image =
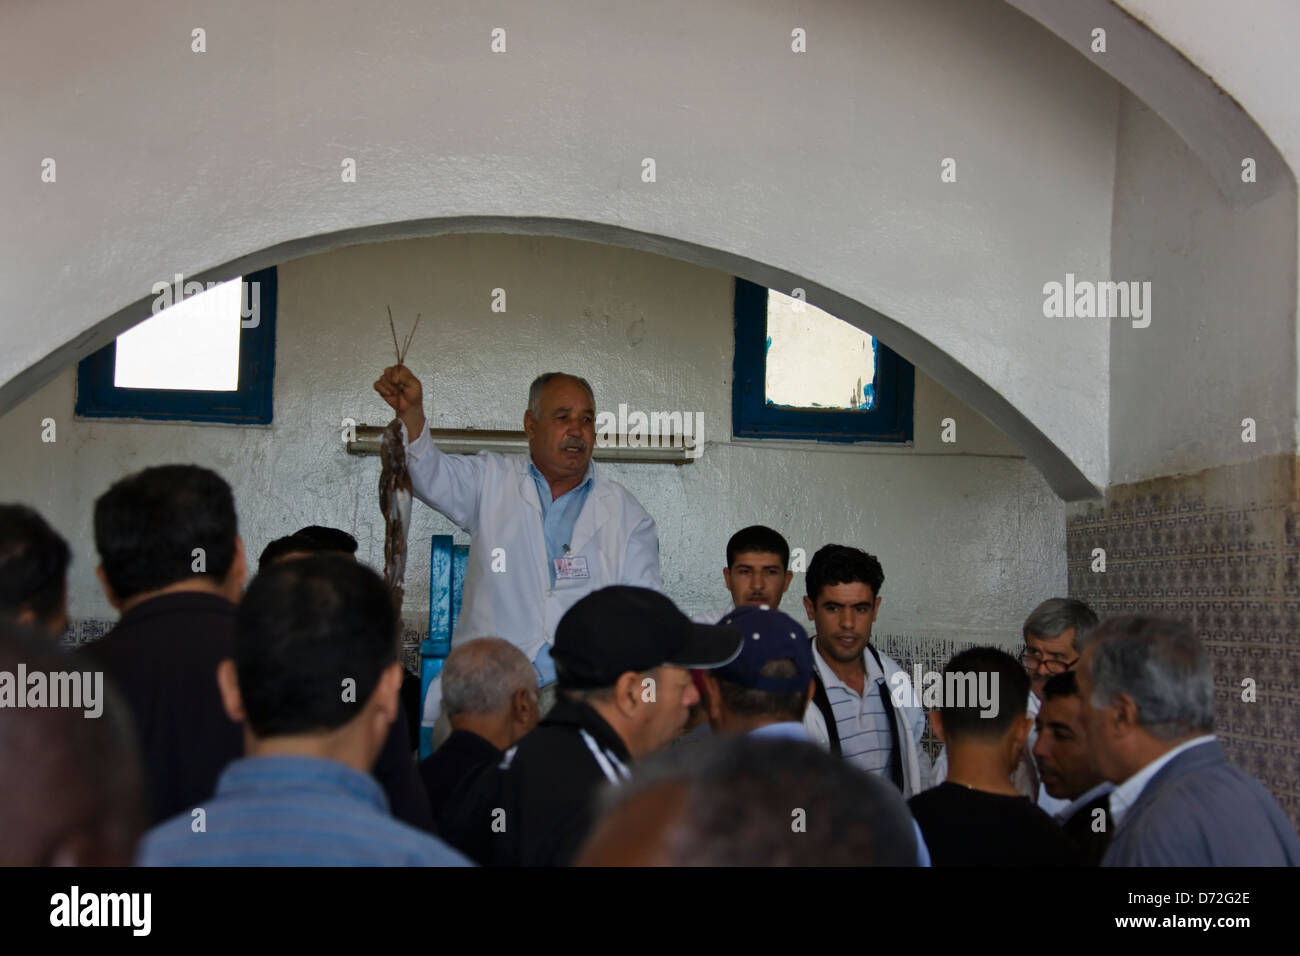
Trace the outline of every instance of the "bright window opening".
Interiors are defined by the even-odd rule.
[[[117,337],[113,385],[120,388],[214,391],[237,391],[239,384],[239,362],[242,280],[234,279],[188,297],[165,309]]]
[[[877,373],[877,347],[872,336],[818,308],[774,290],[769,290],[767,298],[767,319],[765,403],[778,406],[866,411],[875,407],[874,383]]]

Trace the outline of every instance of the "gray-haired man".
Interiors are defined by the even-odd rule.
[[[1253,777],[1228,762],[1214,735],[1214,686],[1208,656],[1196,636],[1181,622],[1153,617],[1129,616],[1104,620],[1085,643],[1078,673],[1082,715],[1093,755],[1102,774],[1117,785],[1109,800],[1116,829],[1102,866],[1300,866],[1300,837],[1276,801]]]
[[[452,728],[451,736],[419,765],[435,821],[441,826],[443,812],[455,803],[457,794],[484,769],[537,725],[540,717],[537,673],[528,658],[508,641],[491,637],[473,639],[453,649],[441,672],[444,710]]]
[[[1024,647],[1019,659],[1030,679],[1031,692],[1028,699],[1027,715],[1035,721],[1044,697],[1044,686],[1050,677],[1070,671],[1079,663],[1079,647],[1098,622],[1098,615],[1081,600],[1067,598],[1049,598],[1032,610],[1021,627]],[[1069,801],[1052,798],[1041,785],[1032,752],[1037,740],[1037,728],[1031,729],[1021,761],[1011,778],[1018,791],[1038,804],[1047,813],[1054,815],[1069,807]],[[932,774],[933,786],[944,781],[947,771],[946,747],[935,762]]]
[[[374,387],[402,420],[414,495],[470,534],[471,542],[460,614],[452,644],[485,635],[499,635],[517,645],[534,665],[544,688],[556,680],[550,650],[559,620],[580,598],[610,585],[631,585],[663,592],[656,524],[631,493],[597,469],[591,459],[595,444],[595,399],[590,383],[578,376],[549,372],[534,379],[522,423],[528,438],[528,454],[444,454],[431,439],[424,414],[422,384],[407,367],[400,365],[387,368]],[[425,700],[424,726],[433,727],[440,713],[440,681],[434,681]]]

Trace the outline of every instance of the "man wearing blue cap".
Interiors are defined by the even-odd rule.
[[[706,694],[705,706],[709,722],[715,734],[740,734],[810,740],[802,719],[814,690],[812,650],[806,631],[792,618],[765,605],[742,605],[724,617],[719,623],[736,627],[743,633],[744,641],[739,655],[727,665],[702,673]]]
[[[700,671],[705,688],[705,706],[712,731],[718,735],[739,735],[812,741],[803,718],[815,691],[813,647],[804,628],[790,616],[766,606],[741,605],[718,622],[739,629],[744,636],[740,652],[732,661],[709,671]],[[930,866],[930,855],[919,827],[913,820],[919,866]]]

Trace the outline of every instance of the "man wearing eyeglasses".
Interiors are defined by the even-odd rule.
[[[1095,612],[1083,602],[1067,598],[1051,598],[1038,605],[1029,615],[1022,628],[1024,645],[1019,658],[1029,677],[1031,685],[1027,713],[1031,719],[1036,718],[1041,705],[1044,685],[1053,676],[1072,670],[1079,662],[1077,643],[1089,634],[1099,621]],[[1052,798],[1041,786],[1032,753],[1037,737],[1036,729],[1031,729],[1020,764],[1012,778],[1016,788],[1050,814],[1055,814],[1069,805],[1069,801]],[[946,750],[936,759],[932,774],[933,786],[946,779],[947,756]]]

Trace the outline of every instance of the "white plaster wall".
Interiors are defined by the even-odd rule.
[[[74,618],[111,616],[93,578],[92,501],[117,477],[152,464],[189,460],[219,470],[234,487],[243,532],[253,561],[267,541],[311,522],[344,527],[358,536],[362,560],[382,565],[382,532],[376,493],[379,461],[345,454],[339,422],[384,423],[389,416],[370,384],[393,355],[384,304],[403,326],[425,313],[407,362],[425,381],[427,410],[434,427],[520,428],[529,380],[540,371],[562,367],[590,378],[600,407],[704,412],[708,444],[701,458],[691,465],[603,465],[641,500],[659,524],[664,575],[670,594],[693,614],[725,603],[721,577],[726,539],[743,524],[770,523],[809,554],[832,539],[878,553],[887,574],[879,633],[1007,642],[1035,602],[1065,590],[1064,507],[1034,468],[994,428],[923,374],[917,375],[915,446],[890,449],[731,441],[732,279],[728,275],[659,257],[592,243],[502,236],[458,236],[359,246],[280,266],[274,422],[269,428],[73,420],[73,368],[0,418],[0,500],[26,501],[43,512],[74,546],[70,596]],[[408,576],[408,625],[422,631],[427,613],[427,536],[457,530],[429,508],[417,506]],[[939,442],[939,421],[949,416],[958,422],[956,445]],[[490,292],[506,288],[508,313],[490,312]],[[57,420],[57,442],[39,440],[44,417]]]
[[[1300,5],[1291,0],[1245,0],[1226,7],[1220,0],[1114,0],[1119,5],[1162,36],[1209,75],[1253,117],[1281,153],[1291,170],[1291,201],[1296,202],[1295,171],[1300,169],[1300,105],[1295,94],[1296,51],[1300,38]],[[1295,356],[1300,342],[1300,335],[1291,342],[1292,369],[1300,376],[1300,360]],[[1293,321],[1296,301],[1300,300],[1300,284],[1291,290]],[[1300,414],[1292,415],[1296,440],[1300,444]],[[1291,275],[1294,283],[1300,283],[1300,270],[1293,261]],[[1289,239],[1294,253],[1298,244],[1294,235]],[[1300,403],[1300,384],[1293,397]],[[1292,219],[1293,228],[1300,220],[1299,215]]]
[[[1121,108],[1111,274],[1116,278],[1152,280],[1152,324],[1142,330],[1117,320],[1111,330],[1111,481],[1118,484],[1243,461],[1292,450],[1294,439],[1294,404],[1286,384],[1295,381],[1296,193],[1293,181],[1284,182],[1271,197],[1248,206],[1229,204],[1202,163],[1159,117],[1127,94]],[[1242,442],[1242,421],[1255,420],[1255,442]]]
[[[344,229],[430,235],[460,217],[508,217],[496,229],[593,235],[707,264],[780,288],[798,276],[815,302],[879,335],[1014,437],[1065,497],[1091,494],[1107,477],[1107,329],[1095,322],[1042,330],[1042,284],[1069,271],[1104,276],[1108,266],[1117,87],[1042,27],[997,0],[887,0],[756,4],[746,0],[470,4],[405,0],[361,5],[334,0],[232,0],[226,3],[66,0],[0,6],[0,114],[6,119],[0,159],[0,408],[7,408],[124,328],[156,280],[176,273],[219,279],[284,256],[268,248],[323,249]],[[489,52],[489,29],[507,28],[508,53]],[[792,28],[807,29],[808,53],[790,53]],[[958,182],[940,183],[940,160],[957,159]],[[206,28],[208,53],[191,53],[190,30]],[[357,183],[340,182],[342,158],[357,159]],[[57,183],[39,181],[44,157],[57,159]],[[658,182],[641,182],[641,160],[656,158]]]

